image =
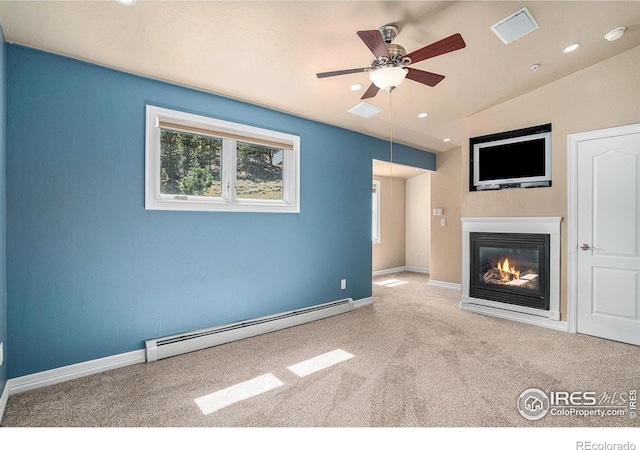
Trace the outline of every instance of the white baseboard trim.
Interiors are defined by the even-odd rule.
[[[354,309],[355,309],[369,305],[373,304],[373,297],[366,297],[368,298],[363,298],[358,300],[354,300],[353,305]]]
[[[394,274],[407,271],[408,272],[412,272],[428,274],[430,273],[430,269],[426,268],[422,268],[413,266],[402,266],[398,267],[380,270],[371,272],[373,277]]]
[[[430,274],[430,270],[429,268],[425,268],[413,266],[406,266],[405,268],[405,272],[406,271],[417,273]]]
[[[0,425],[1,425],[6,407],[8,400],[9,394],[8,387],[8,383],[5,383],[5,385],[0,396]]]
[[[130,352],[111,356],[75,364],[7,380],[8,393],[11,395],[71,380],[98,373],[139,363],[145,363],[146,359],[144,350],[138,350]]]
[[[441,281],[430,279],[429,284],[435,286],[440,287],[457,290],[461,290],[461,286],[460,284]]]
[[[374,277],[392,274],[399,273],[405,271],[405,267],[404,266],[400,267],[386,269],[375,271],[372,272],[372,276]]]
[[[567,322],[552,320],[546,317],[526,315],[521,313],[469,303],[461,302],[460,303],[460,309],[466,311],[483,314],[494,317],[516,321],[527,324],[534,325],[559,331],[568,332],[569,330]]]

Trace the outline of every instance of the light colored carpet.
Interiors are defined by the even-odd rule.
[[[11,396],[5,412],[2,427],[638,427],[640,420],[623,417],[547,416],[536,422],[521,417],[515,405],[520,394],[529,387],[548,391],[591,391],[613,395],[640,388],[639,370],[640,347],[587,336],[565,333],[462,311],[458,307],[460,292],[428,285],[428,275],[403,273],[374,279],[398,278],[408,283],[393,287],[374,286],[374,304],[340,316],[148,364],[139,364]],[[265,374],[275,375],[283,385],[205,416],[196,404],[195,399]],[[337,349],[353,354],[352,358],[304,377],[297,376],[286,367]]]

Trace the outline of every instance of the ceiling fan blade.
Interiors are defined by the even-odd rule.
[[[350,74],[355,73],[359,73],[367,71],[370,68],[358,68],[356,69],[350,69],[335,71],[319,73],[317,75],[318,78],[323,78],[342,75]]]
[[[436,85],[443,80],[445,76],[433,73],[415,69],[411,68],[407,68],[408,70],[406,77],[407,78],[412,80],[432,87]]]
[[[424,60],[450,52],[464,48],[466,45],[461,35],[457,33],[434,43],[417,50],[407,55],[412,60],[412,64]]]
[[[380,88],[379,88],[374,84],[372,83],[365,93],[363,95],[360,100],[363,100],[369,98],[375,97],[378,92]]]
[[[369,30],[367,31],[358,31],[357,33],[358,35],[371,51],[377,59],[383,56],[390,59],[390,54],[383,37],[379,30]]]

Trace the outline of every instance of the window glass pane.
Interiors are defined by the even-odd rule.
[[[236,199],[260,199],[283,200],[283,176],[281,152],[287,151],[278,148],[241,142],[237,142],[237,160]]]
[[[160,194],[221,197],[221,176],[220,172],[222,139],[181,132],[172,131],[162,129],[161,134],[161,169]]]
[[[299,173],[300,137],[274,131],[158,107],[146,105],[145,174],[145,209],[192,211],[234,211],[288,213],[300,213],[300,180]]]

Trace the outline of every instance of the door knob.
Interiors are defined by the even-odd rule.
[[[599,249],[595,247],[591,247],[589,244],[583,243],[580,247],[581,249],[585,251],[588,250],[593,250],[591,251],[599,250]]]

